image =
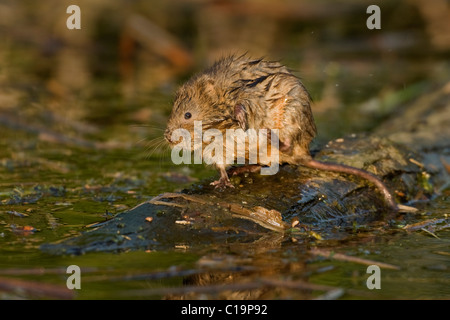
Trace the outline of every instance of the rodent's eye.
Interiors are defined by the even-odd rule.
[[[193,115],[189,112],[186,112],[184,116],[184,117],[186,120],[191,118],[192,116]]]

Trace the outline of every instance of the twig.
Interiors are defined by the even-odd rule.
[[[397,204],[397,206],[399,210],[399,212],[417,212],[418,210],[417,208],[401,204]]]
[[[33,296],[43,297],[47,297],[59,299],[72,299],[74,296],[74,292],[65,287],[52,284],[32,281],[28,281],[19,279],[6,278],[0,277],[0,290],[13,293],[18,292],[24,292]]]
[[[178,39],[162,28],[153,23],[152,21],[145,17],[138,14],[134,14],[129,17],[127,23],[128,31],[131,37],[147,48],[171,62],[176,67],[184,69],[191,66],[193,62],[193,58],[189,51],[184,48],[178,40]]]
[[[450,252],[440,251],[433,251],[433,253],[446,256],[450,256]]]
[[[314,255],[318,256],[322,256],[324,257],[341,261],[345,261],[350,262],[366,265],[376,265],[382,268],[396,270],[400,270],[400,267],[394,265],[376,261],[357,257],[350,256],[340,253],[335,253],[331,251],[320,249],[314,248],[309,251],[309,252]]]
[[[442,219],[430,219],[426,220],[416,223],[407,225],[402,228],[408,232],[420,230],[424,228],[425,227],[435,225],[443,222],[447,219],[444,218],[440,218]]]
[[[177,207],[183,208],[186,206],[184,205],[171,202],[159,201],[160,199],[175,198],[182,198],[189,201],[204,204],[212,204],[198,197],[193,196],[179,193],[164,193],[162,194],[157,196],[148,201],[148,203],[156,205],[163,205]]]
[[[419,229],[425,232],[438,239],[440,239],[437,235],[430,231],[424,228]]]
[[[204,200],[201,198],[195,196],[183,194],[181,193],[163,193],[153,198],[149,201],[147,202],[152,203],[153,203],[161,199],[174,198],[182,198],[189,201],[193,202],[197,202],[203,204],[208,204],[212,205],[213,204],[209,202]]]
[[[43,268],[39,267],[37,268],[15,269],[4,269],[0,270],[0,275],[18,276],[25,275],[39,275],[62,274],[67,274],[67,268]],[[81,268],[81,273],[93,272],[97,271],[97,268]]]
[[[148,202],[155,205],[161,205],[177,207],[184,208],[185,206],[186,205],[176,204],[178,203],[167,202],[155,200],[154,201],[153,199]]]
[[[422,163],[418,161],[413,158],[410,158],[409,161],[414,164],[421,168],[425,168],[424,167],[423,163]]]

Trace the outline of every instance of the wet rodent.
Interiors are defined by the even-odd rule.
[[[309,94],[299,78],[294,75],[284,66],[278,62],[252,58],[244,56],[230,56],[217,61],[213,66],[201,73],[194,76],[178,90],[164,136],[172,147],[178,142],[171,140],[173,131],[180,128],[187,129],[193,137],[194,121],[202,121],[202,130],[213,129],[218,129],[225,135],[225,129],[278,129],[279,147],[279,163],[285,163],[305,166],[311,168],[360,176],[374,184],[381,192],[391,210],[399,210],[392,195],[380,179],[366,171],[345,165],[319,162],[313,159],[310,154],[309,146],[316,134],[316,129],[310,105],[311,99]],[[232,187],[226,170],[227,164],[213,163],[220,173],[220,179],[211,184],[218,186],[228,186]],[[254,171],[259,166],[253,166],[249,169]],[[267,163],[258,163],[258,165],[267,165]],[[191,149],[193,150],[193,138]]]

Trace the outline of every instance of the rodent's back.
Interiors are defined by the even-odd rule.
[[[309,145],[316,135],[316,128],[310,105],[311,99],[309,94],[299,78],[292,74],[287,68],[277,61],[269,61],[261,59],[250,59],[244,56],[237,58],[231,58],[218,63],[215,70],[219,73],[229,73],[233,85],[234,99],[246,107],[248,127],[258,129],[278,129],[280,142],[292,146],[282,154],[281,162],[298,163],[299,158],[309,158]],[[229,70],[224,72],[225,68]]]
[[[193,118],[203,121],[204,129],[214,128],[222,130],[242,126],[236,119],[236,106],[240,106],[245,114],[245,120],[244,129],[278,129],[280,142],[291,145],[279,161],[298,164],[298,158],[309,157],[309,145],[316,133],[316,129],[310,106],[310,96],[300,80],[279,62],[260,59],[252,59],[244,55],[238,57],[232,56],[221,59],[203,72],[193,77],[179,89],[168,127],[179,127],[185,120],[175,121],[171,118],[180,117],[187,112],[193,113]]]

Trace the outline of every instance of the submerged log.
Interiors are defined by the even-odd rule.
[[[60,243],[42,245],[44,251],[59,254],[79,254],[91,251],[116,251],[134,249],[167,250],[173,248],[206,247],[216,244],[258,241],[273,232],[288,234],[302,233],[305,237],[322,238],[340,238],[339,231],[356,224],[365,224],[395,215],[387,209],[383,199],[376,189],[366,181],[350,176],[286,165],[275,175],[263,176],[255,173],[232,177],[235,189],[218,190],[209,184],[214,178],[195,184],[179,193],[163,194],[118,215],[109,221],[97,224],[94,229]],[[450,90],[448,85],[432,93],[424,111],[423,101],[412,105],[394,121],[394,129],[381,131],[372,136],[351,136],[331,141],[314,156],[317,160],[340,163],[364,169],[382,178],[388,187],[396,196],[397,202],[412,204],[417,200],[427,199],[448,182],[445,178],[445,163],[450,163],[450,135],[448,131],[450,118]],[[429,138],[420,143],[414,144],[417,135],[425,135]],[[420,119],[420,127],[413,130],[408,126]],[[445,136],[425,134],[428,129],[431,133],[442,132]],[[392,141],[398,135],[404,138]],[[413,111],[421,108],[421,113]],[[435,162],[439,158],[441,165]]]

